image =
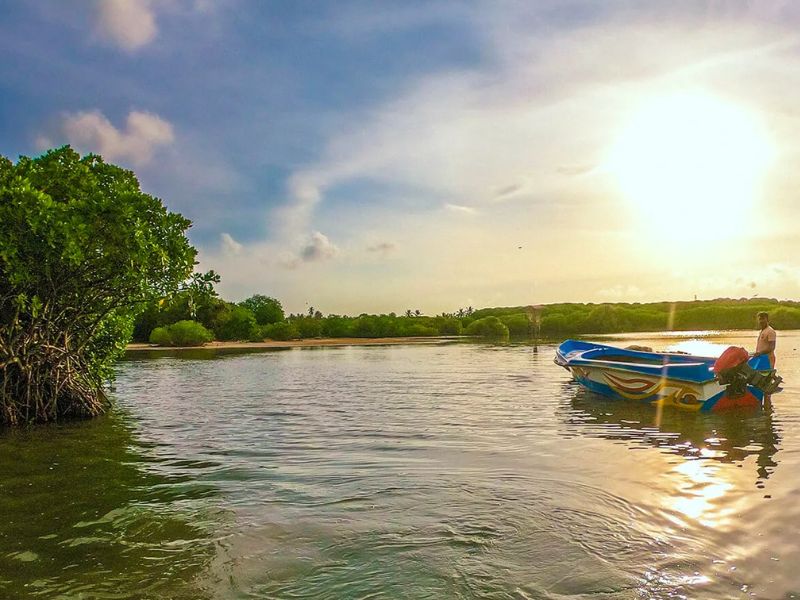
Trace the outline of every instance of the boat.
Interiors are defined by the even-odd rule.
[[[730,347],[719,357],[704,357],[681,353],[666,353],[640,349],[623,348],[577,340],[566,340],[557,349],[554,362],[568,370],[576,381],[590,391],[607,396],[693,411],[714,412],[740,407],[762,407],[765,397],[780,391],[781,379],[770,366],[769,358],[765,355],[750,357],[744,348]]]

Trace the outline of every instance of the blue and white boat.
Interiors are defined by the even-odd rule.
[[[576,340],[567,340],[557,348],[555,363],[569,370],[576,381],[591,391],[607,396],[668,406],[694,411],[718,411],[736,407],[762,407],[765,395],[780,391],[781,378],[775,374],[766,355],[748,358],[745,350],[736,348],[745,357],[729,368],[720,369],[721,358],[703,357],[679,353],[663,353],[624,348]]]

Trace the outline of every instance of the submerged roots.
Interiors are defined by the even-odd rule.
[[[101,378],[91,375],[91,369],[86,357],[80,352],[41,343],[28,346],[23,344],[20,352],[11,353],[9,347],[0,347],[0,424],[9,425],[38,422],[50,422],[65,418],[83,418],[95,416],[104,412],[108,406],[108,400],[103,390]]]

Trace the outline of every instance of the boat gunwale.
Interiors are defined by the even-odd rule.
[[[674,364],[658,366],[654,365],[635,365],[635,363],[618,363],[611,361],[605,361],[586,359],[577,359],[578,362],[572,362],[576,359],[570,359],[565,366],[568,368],[575,366],[585,368],[589,368],[593,367],[599,370],[610,370],[628,373],[635,373],[641,375],[648,375],[659,378],[703,385],[715,382],[715,378],[710,370],[708,379],[700,380],[696,378],[689,378],[677,376],[672,372],[663,373],[669,367],[673,367],[674,372]],[[696,371],[698,366],[702,367],[706,363],[686,363],[685,366],[691,366]],[[643,371],[627,368],[621,365],[630,365],[632,364],[643,369],[651,368]]]
[[[644,375],[678,381],[704,385],[714,381],[715,377],[711,370],[711,366],[716,359],[712,357],[700,357],[677,353],[662,353],[631,350],[604,345],[598,345],[590,348],[577,349],[565,354],[557,351],[561,356],[565,367],[591,367]],[[603,360],[603,354],[612,354],[616,356],[630,358],[630,361]],[[665,357],[678,357],[682,360],[674,362],[662,362]],[[636,362],[637,358],[648,360],[649,362]],[[600,354],[595,358],[590,354]]]

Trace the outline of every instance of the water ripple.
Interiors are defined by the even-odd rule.
[[[116,414],[99,421],[0,437],[0,570],[0,589],[7,597],[333,598],[658,598],[789,597],[800,589],[800,577],[792,566],[800,546],[789,525],[800,519],[800,485],[795,481],[800,450],[795,434],[800,424],[800,396],[790,383],[800,378],[800,353],[788,350],[779,356],[787,386],[772,411],[722,416],[666,414],[658,421],[651,407],[605,401],[568,382],[564,371],[552,364],[553,346],[450,345],[350,347],[221,355],[215,359],[204,352],[124,362],[119,368]]]

